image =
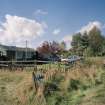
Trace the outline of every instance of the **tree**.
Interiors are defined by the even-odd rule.
[[[43,53],[43,54],[52,52],[50,50],[50,45],[48,41],[44,41],[42,44],[42,46],[38,47],[37,50],[39,53]]]
[[[81,55],[82,55],[84,49],[83,45],[83,41],[84,41],[82,38],[82,37],[81,33],[76,33],[78,34],[73,35],[72,42],[71,43],[72,49],[74,52],[74,54]]]
[[[94,52],[94,56],[100,55],[98,54],[102,51],[103,37],[101,34],[101,31],[96,27],[94,27],[89,33],[88,38],[89,36],[89,46],[93,51]]]
[[[44,54],[56,54],[60,52],[61,52],[61,48],[58,42],[54,41],[50,42],[46,41],[42,43],[42,46],[38,47],[37,50],[39,53]]]
[[[105,39],[101,33],[101,31],[96,27],[95,27],[88,33],[85,32],[84,34],[78,33],[74,35],[73,36],[71,46],[72,44],[72,48],[74,52],[74,54],[82,55],[95,56],[103,55],[105,51],[104,48],[105,50]]]
[[[51,42],[50,43],[51,53],[55,53],[53,54],[60,52],[61,50],[59,43],[55,41]]]
[[[105,37],[103,37],[102,49],[101,54],[99,55],[104,56],[105,56]]]
[[[94,53],[92,49],[93,48],[88,47],[84,50],[83,55],[86,57],[90,57],[94,55]]]
[[[61,50],[64,51],[66,50],[66,44],[63,40],[59,45],[60,45]]]
[[[79,33],[75,33],[77,34],[74,34],[72,39],[71,46],[75,49],[77,49],[79,47],[81,39],[81,34]]]

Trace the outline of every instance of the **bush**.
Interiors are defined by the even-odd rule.
[[[80,83],[80,81],[78,80],[71,79],[70,81],[70,85],[68,89],[71,90],[78,90]]]

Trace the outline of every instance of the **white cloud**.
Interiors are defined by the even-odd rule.
[[[66,36],[62,39],[64,42],[71,42],[72,40],[72,36],[70,35],[68,35]]]
[[[37,15],[47,15],[49,13],[46,11],[41,10],[43,9],[39,9],[35,11],[34,14]]]
[[[90,31],[95,27],[99,28],[97,29],[102,29],[103,27],[101,23],[102,22],[96,21],[92,21],[94,22],[90,22],[86,25],[81,28],[79,32],[83,34],[83,33],[87,32],[88,34],[89,32]]]
[[[32,40],[40,36],[44,33],[44,30],[47,25],[44,23],[40,23],[35,20],[28,19],[24,17],[15,16],[7,15],[5,17],[5,22],[1,23],[0,26],[0,42],[4,44],[10,44],[14,42],[15,44],[19,43],[19,44],[24,41],[27,40],[31,41]]]
[[[57,35],[62,31],[60,29],[56,29],[53,31],[53,35]]]
[[[67,46],[67,50],[71,48],[72,35],[67,35],[61,40],[65,42]]]

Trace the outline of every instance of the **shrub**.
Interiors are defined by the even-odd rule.
[[[78,80],[71,79],[70,81],[70,85],[68,89],[71,90],[78,90],[80,83],[80,81]]]

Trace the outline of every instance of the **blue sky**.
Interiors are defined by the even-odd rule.
[[[26,39],[29,40],[29,45],[32,45],[30,46],[35,47],[45,40],[52,41],[52,40],[61,41],[64,39],[70,41],[71,41],[71,38],[72,34],[80,30],[86,26],[91,22],[90,27],[95,24],[96,25],[100,25],[99,27],[102,31],[104,34],[105,20],[105,0],[0,0],[0,37],[2,38],[1,43],[13,45],[19,45],[17,44],[24,45]],[[24,18],[26,22],[26,19],[30,20],[34,20],[41,25],[43,25],[35,31],[32,32],[33,36],[32,35],[25,33],[29,36],[26,38],[24,33],[20,33],[21,35],[18,36],[18,35],[20,31],[20,30],[16,33],[13,32],[18,30],[13,28],[12,29],[12,32],[10,32],[11,30],[10,28],[8,30],[8,27],[13,27],[14,23],[13,22],[17,22],[16,19],[20,19],[19,17]],[[24,40],[16,40],[19,38],[21,39],[21,37],[25,39]],[[11,33],[12,34],[13,33],[14,35],[10,36],[9,34]],[[19,24],[18,26],[17,24],[15,28],[18,28]],[[40,32],[40,35],[38,34],[37,36],[37,32],[39,32]],[[7,37],[4,33],[8,34],[8,36]],[[15,20],[13,21],[12,21],[12,17]],[[5,17],[8,15],[9,15],[9,17]],[[36,28],[36,23],[34,25]],[[10,25],[10,23],[13,24],[13,25]],[[33,26],[33,23],[30,25]],[[15,38],[10,38],[10,37],[14,37]],[[26,26],[28,25],[24,25],[24,27]],[[37,37],[33,37],[34,35]],[[29,23],[31,22],[29,21],[28,21]],[[21,24],[21,22],[18,23]],[[18,17],[14,17],[15,16],[16,16]],[[2,25],[5,24],[7,25]],[[22,24],[21,27],[23,26]],[[44,31],[42,32],[39,31]],[[16,38],[15,36],[16,34]]]

